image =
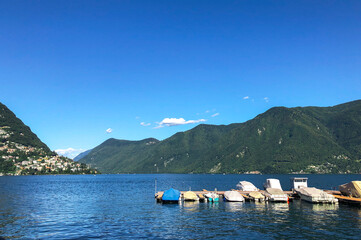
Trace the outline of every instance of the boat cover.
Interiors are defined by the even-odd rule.
[[[258,199],[262,199],[265,197],[258,191],[252,191],[254,192],[250,192],[249,195],[251,198]]]
[[[312,187],[306,187],[302,188],[296,189],[296,192],[300,195],[301,199],[312,202],[334,203],[335,203],[338,201],[333,195],[329,194],[322,190]]]
[[[281,189],[277,188],[266,188],[265,196],[266,196],[271,200],[269,201],[274,201],[279,202],[277,201],[284,202],[288,201],[288,197]]]
[[[246,181],[240,181],[237,185],[237,189],[244,191],[255,191],[259,190],[250,182]]]
[[[205,197],[207,197],[209,201],[218,202],[219,200],[219,195],[217,193],[213,192],[209,192],[205,194]]]
[[[195,193],[191,191],[188,191],[184,193],[183,196],[184,200],[187,201],[195,201],[199,200],[199,199],[196,193]]]
[[[281,189],[277,188],[267,188],[266,190],[269,194],[274,195],[285,195],[285,194]]]
[[[239,192],[235,191],[226,191],[224,194],[224,196],[227,201],[238,202],[243,202],[244,200],[244,198]]]
[[[282,188],[279,180],[277,179],[267,179],[264,185],[265,190],[267,188],[277,188],[282,190]]]
[[[180,191],[179,191],[175,189],[172,188],[168,190],[163,193],[162,200],[165,201],[178,201],[180,196]]]
[[[295,191],[299,192],[304,195],[312,197],[316,197],[321,195],[324,194],[328,194],[323,191],[319,189],[312,187],[303,187],[305,188],[300,188]]]
[[[339,186],[339,189],[342,194],[346,196],[356,197],[357,198],[361,198],[361,181],[353,181]]]

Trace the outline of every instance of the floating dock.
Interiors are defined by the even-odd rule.
[[[203,189],[202,191],[191,191],[198,195],[200,199],[200,201],[204,201],[205,199],[205,194],[212,192],[219,194],[221,199],[223,199],[225,191],[217,191],[215,190],[211,191]],[[236,191],[240,193],[245,199],[247,201],[252,201],[252,200],[249,196],[250,191],[243,191],[237,190],[233,190],[231,191]],[[288,195],[290,201],[291,201],[295,198],[297,198],[297,194],[296,196],[295,193],[291,191],[284,191],[284,193]],[[155,194],[155,199],[156,197],[157,201],[161,201],[164,191],[160,191]],[[181,193],[181,197],[183,197],[183,194],[188,191],[180,191]],[[265,191],[263,190],[259,190],[259,192],[261,192],[264,196]]]
[[[337,198],[340,203],[355,205],[361,206],[361,198],[357,198],[346,196],[340,195],[342,194],[338,191],[328,190],[323,190],[326,192],[332,195],[336,198]],[[206,199],[204,195],[211,192],[214,192],[220,195],[221,198],[223,199],[225,191],[213,191],[205,190],[205,189],[201,191],[192,191],[195,193],[199,196],[200,200],[201,201],[205,201]],[[294,199],[298,199],[299,197],[295,192],[291,191],[285,191],[283,192],[289,196],[289,200],[291,201]],[[252,201],[248,194],[251,192],[245,191],[235,190],[233,191],[238,191],[245,199],[247,201]],[[162,198],[164,191],[160,191],[155,194],[155,196],[156,200],[160,202]],[[181,197],[183,197],[183,194],[188,191],[180,191],[181,193]],[[258,190],[263,194],[264,194],[265,190]]]
[[[357,205],[361,206],[361,198],[358,198],[346,196],[342,195],[340,191],[338,191],[324,190],[328,193],[331,194],[336,198],[337,198],[340,203],[350,204],[353,205]]]

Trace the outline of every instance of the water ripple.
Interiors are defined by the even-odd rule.
[[[341,239],[359,239],[361,232],[361,208],[342,205],[314,205],[299,201],[288,204],[260,203],[230,203],[226,202],[208,203],[157,204],[154,200],[154,181],[157,177],[158,188],[163,189],[174,187],[181,189],[231,189],[240,180],[249,180],[259,184],[268,176],[240,175],[113,175],[91,176],[38,176],[0,177],[0,236],[13,239],[142,239],[237,239],[241,238],[254,239],[284,239],[288,238],[311,239],[316,238]],[[359,178],[359,176],[312,176],[308,179],[320,178],[318,182],[326,182],[328,187]],[[288,179],[290,175],[281,175],[276,178]]]

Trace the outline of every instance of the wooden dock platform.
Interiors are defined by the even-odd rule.
[[[214,192],[220,195],[221,198],[225,197],[224,196],[225,191],[218,191],[212,190],[214,191],[204,189],[201,191],[191,191],[197,194],[200,198],[202,200],[206,199],[205,198],[204,195],[211,192]],[[244,197],[246,201],[251,201],[251,199],[248,194],[251,192],[247,191],[243,191],[231,189],[234,191],[236,191],[238,192]],[[294,193],[291,191],[284,191],[284,193],[288,195],[290,200],[292,201],[295,197]],[[160,191],[155,194],[155,198],[160,201],[161,201],[164,192]],[[181,196],[183,197],[183,194],[188,191],[179,191],[181,192]],[[265,190],[258,190],[264,195]]]
[[[350,197],[348,196],[343,196],[340,191],[338,191],[324,190],[328,193],[331,194],[336,198],[337,198],[340,203],[343,203],[355,205],[360,205],[361,207],[361,198]]]
[[[348,196],[343,196],[339,191],[331,190],[323,190],[326,192],[332,195],[336,198],[337,198],[340,203],[361,206],[361,198],[350,197]],[[210,192],[214,192],[220,195],[221,198],[225,197],[224,196],[225,191],[214,191],[216,190],[211,191],[204,189],[201,191],[192,191],[195,193],[199,196],[200,200],[201,201],[205,201],[206,199],[204,195]],[[248,194],[251,192],[231,189],[234,191],[237,191],[244,197],[246,201],[252,201]],[[298,199],[300,197],[292,191],[284,191],[289,197],[290,202],[294,199]],[[161,201],[164,191],[160,191],[154,194],[157,201]],[[179,191],[181,192],[181,196],[183,197],[183,194],[188,191]],[[258,190],[263,194],[264,194],[265,190]]]

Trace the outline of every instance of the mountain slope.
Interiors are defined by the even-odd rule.
[[[0,139],[1,142],[9,141],[18,143],[23,145],[28,146],[36,147],[44,149],[46,152],[50,152],[50,150],[31,130],[28,126],[27,126],[11,111],[4,105],[0,102],[0,133],[2,136]]]
[[[73,161],[78,161],[88,155],[92,150],[91,148],[90,150],[88,150],[79,154],[74,158],[73,157]]]
[[[92,152],[80,161],[86,163],[94,163],[101,171],[114,173],[118,172],[145,173],[155,172],[180,173],[222,173],[240,173],[254,171],[265,173],[316,172],[320,173],[361,172],[361,101],[355,101],[331,107],[299,107],[295,108],[275,107],[247,122],[219,126],[202,124],[188,131],[175,134],[169,138],[146,147],[132,148],[132,151],[127,150],[120,144],[115,144],[118,140],[107,141],[97,147],[98,153],[95,158]]]
[[[94,167],[98,167],[100,171],[111,172],[116,172],[124,170],[127,172],[127,170],[136,169],[139,162],[137,160],[146,155],[148,149],[159,142],[157,139],[151,138],[146,139],[139,141],[135,141],[119,140],[111,138],[100,145],[94,148],[83,158],[78,161],[85,163],[84,159],[87,159],[86,163]],[[119,163],[118,159],[123,159]]]
[[[76,163],[66,157],[62,157],[51,151],[46,144],[41,141],[20,119],[15,116],[15,114],[4,105],[0,103],[0,175],[17,175],[40,174],[72,174],[97,173],[97,171],[89,168],[84,164]]]

